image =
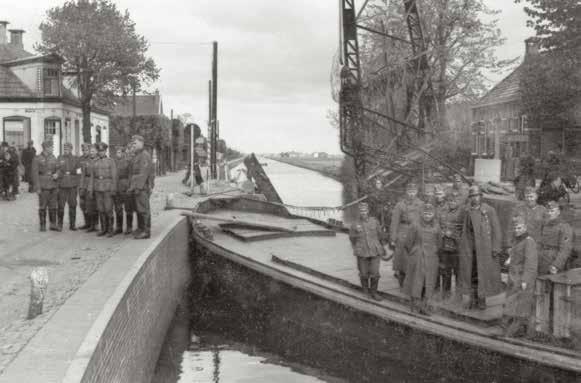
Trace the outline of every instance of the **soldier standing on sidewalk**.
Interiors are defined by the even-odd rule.
[[[127,195],[127,190],[129,187],[129,159],[125,152],[124,148],[119,145],[116,149],[115,163],[117,170],[118,179],[116,192],[113,196],[113,201],[114,205],[116,225],[115,234],[119,234],[123,233],[123,226],[124,210],[127,217],[127,225],[129,229],[132,225],[132,221],[130,224],[129,210],[127,204],[128,200]]]
[[[128,191],[131,180],[132,174],[132,169],[131,165],[133,160],[134,154],[135,149],[132,141],[127,145],[126,149],[127,167],[129,184],[125,194],[126,199],[124,203],[125,208],[126,220],[127,221],[125,235],[129,235],[133,233],[133,218],[136,211],[134,195]]]
[[[79,183],[80,163],[78,158],[72,154],[73,147],[71,143],[65,143],[63,147],[64,153],[58,159],[58,172],[59,176],[58,189],[58,231],[62,231],[65,205],[68,204],[69,225],[71,231],[76,231],[75,220],[76,222],[77,192]]]
[[[117,170],[115,165],[115,161],[107,156],[107,144],[101,142],[97,144],[98,158],[94,164],[91,180],[90,192],[94,192],[101,224],[101,230],[97,236],[106,236],[110,237],[114,236],[114,229],[113,196],[116,192],[117,184]]]
[[[85,163],[82,171],[83,185],[85,189],[85,206],[88,223],[87,232],[95,232],[98,221],[98,215],[96,203],[96,197],[92,185],[93,181],[92,177],[95,164],[98,159],[98,152],[95,144],[89,146],[89,157]]]
[[[91,145],[87,143],[83,143],[81,147],[82,151],[82,154],[79,159],[80,175],[78,192],[79,196],[79,205],[84,217],[84,225],[78,228],[81,230],[89,229],[90,225],[90,217],[88,216],[86,200],[87,200],[87,191],[90,178],[90,173],[86,172],[87,165],[90,160],[90,149]]]
[[[559,204],[554,201],[547,202],[547,220],[542,226],[540,238],[540,252],[538,262],[538,275],[555,274],[566,270],[566,264],[572,250],[573,231],[570,225],[561,219]]]
[[[50,225],[50,230],[57,230],[56,220],[57,206],[57,191],[58,167],[57,160],[54,156],[52,142],[43,142],[42,145],[43,150],[40,155],[36,156],[32,163],[32,173],[34,188],[35,192],[39,194],[39,209],[40,231],[46,231],[46,214],[48,210]]]
[[[132,173],[128,192],[133,194],[137,215],[138,228],[135,234],[135,239],[143,239],[150,238],[150,232],[148,228],[148,224],[150,217],[150,208],[149,199],[150,195],[152,160],[150,154],[144,150],[144,140],[142,136],[137,135],[132,138],[135,150],[135,155],[131,162],[131,169]]]

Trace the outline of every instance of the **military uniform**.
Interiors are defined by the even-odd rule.
[[[444,295],[448,295],[451,291],[452,279],[453,274],[456,280],[456,286],[458,282],[459,264],[459,248],[466,211],[465,206],[458,204],[454,209],[448,204],[439,212],[438,221],[443,234],[443,238],[439,252],[440,264],[440,273],[442,277],[442,288]]]
[[[75,227],[78,187],[80,180],[80,169],[81,165],[78,157],[71,154],[69,155],[61,155],[58,159],[58,184],[59,188],[58,193],[58,227],[61,231],[63,225],[65,204],[68,204],[69,222],[71,230],[76,230],[76,225]]]
[[[58,172],[58,165],[57,160],[52,154],[48,155],[43,151],[40,155],[36,156],[32,164],[32,173],[34,189],[39,195],[39,211],[40,227],[41,231],[46,231],[46,214],[48,209],[50,225],[50,230],[57,230],[56,220],[57,208],[57,200],[58,186],[57,182]]]
[[[17,172],[17,165],[16,161],[9,152],[3,153],[3,151],[0,155],[0,195],[9,200],[13,198],[13,196],[10,190],[11,186],[12,186],[14,177]]]
[[[138,228],[135,237],[138,238],[149,238],[150,232],[148,228],[150,217],[150,207],[149,203],[150,189],[152,182],[152,159],[148,152],[142,149],[136,151],[134,156],[131,161],[131,175],[129,192],[133,194],[135,206],[137,213]]]
[[[129,159],[126,155],[120,158],[115,158],[115,163],[117,170],[118,179],[116,192],[113,196],[113,200],[116,219],[116,228],[115,233],[119,234],[123,232],[123,224],[124,212],[125,212],[127,227],[128,229],[132,227],[132,210],[129,205],[131,203],[127,191],[129,187],[129,180],[130,174]]]
[[[117,171],[114,160],[105,156],[103,157],[100,156],[94,163],[92,171],[90,191],[95,193],[96,204],[100,219],[101,225],[101,230],[98,236],[103,236],[107,234],[110,236],[114,236],[114,221],[113,196],[116,192],[117,184]],[[100,149],[104,148],[101,145]],[[101,152],[104,150],[98,150]]]
[[[526,233],[515,239],[515,243],[510,251],[510,259],[508,277],[508,288],[506,294],[506,300],[503,315],[511,317],[529,318],[532,314],[534,298],[534,287],[537,274],[538,260],[537,245],[533,237]],[[523,290],[521,286],[524,281],[527,288]]]
[[[405,243],[407,235],[413,224],[418,223],[422,208],[423,203],[419,198],[415,198],[412,200],[405,199],[397,203],[393,210],[391,219],[390,230],[390,240],[395,243],[395,248],[393,264],[393,270],[401,274],[405,275],[407,267],[407,253],[405,249]],[[401,279],[400,283],[403,283],[403,279]]]
[[[528,206],[529,205],[523,203],[518,205],[515,210],[516,214],[524,218],[528,233],[535,241],[537,243],[539,243],[541,239],[541,231],[542,225],[545,219],[546,212],[546,208],[543,206],[538,204],[532,207]]]
[[[543,224],[541,231],[539,249],[540,250],[538,266],[538,275],[550,274],[550,267],[553,266],[560,272],[565,270],[566,263],[572,251],[573,237],[573,232],[571,226],[565,222],[560,217],[553,220],[547,221]]]

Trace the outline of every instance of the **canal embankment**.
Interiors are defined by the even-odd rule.
[[[311,158],[298,158],[276,157],[269,157],[270,159],[288,164],[297,167],[313,171],[340,182],[341,177],[340,170],[341,168],[342,158],[329,158],[325,159]]]

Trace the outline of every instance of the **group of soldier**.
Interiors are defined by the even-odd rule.
[[[151,218],[149,200],[154,184],[154,174],[151,156],[144,148],[144,140],[142,136],[136,135],[126,147],[117,147],[111,159],[107,154],[108,145],[104,143],[82,144],[82,156],[72,155],[73,146],[66,142],[63,147],[63,154],[56,158],[53,154],[53,144],[49,141],[42,143],[42,152],[33,159],[31,171],[33,191],[39,195],[39,213],[40,232],[47,231],[47,214],[49,219],[49,230],[61,232],[63,228],[65,208],[68,204],[69,227],[71,231],[77,231],[76,222],[77,200],[84,217],[84,225],[78,228],[90,232],[98,232],[98,236],[112,237],[117,234],[134,235],[134,239],[145,239],[150,237],[151,227]],[[133,219],[135,213],[137,220],[137,228],[133,231]]]
[[[10,145],[6,142],[0,143],[0,199],[9,201],[13,201],[19,193],[20,180],[21,176],[20,168],[24,165],[24,181],[30,183],[30,167],[32,160],[36,154],[32,141],[30,141],[27,148],[21,150],[17,149],[14,144]]]
[[[452,187],[446,191],[441,185],[436,185],[433,193],[426,193],[420,200],[417,185],[411,181],[406,187],[406,195],[392,210],[388,236],[384,234],[381,223],[371,213],[367,202],[360,203],[358,220],[351,226],[350,237],[358,267],[363,290],[377,300],[382,300],[377,292],[380,258],[389,259],[383,243],[387,242],[393,250],[393,270],[402,291],[410,297],[411,311],[429,316],[432,309],[430,302],[441,289],[441,299],[450,300],[460,296],[466,309],[486,310],[487,306],[486,299],[501,293],[504,288],[501,278],[501,264],[503,260],[502,235],[509,235],[511,244],[505,264],[508,268],[508,282],[503,323],[506,336],[513,336],[531,328],[529,321],[532,313],[534,284],[538,275],[555,274],[565,270],[572,250],[573,231],[570,225],[560,218],[560,205],[555,201],[548,201],[544,206],[537,203],[537,190],[530,185],[524,189],[525,201],[519,203],[512,213],[512,231],[503,234],[495,207],[483,202],[481,189],[476,184],[467,188],[460,177],[456,177]],[[457,294],[452,294],[454,284]]]

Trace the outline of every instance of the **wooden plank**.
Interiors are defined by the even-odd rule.
[[[244,163],[246,167],[248,172],[248,176],[253,179],[259,190],[261,194],[262,194],[266,197],[268,201],[282,204],[283,202],[281,198],[272,184],[269,178],[254,154],[253,153],[244,159]]]
[[[570,338],[571,311],[571,304],[568,300],[571,296],[571,286],[563,284],[553,284],[553,335],[558,338]]]
[[[550,333],[550,313],[551,291],[551,283],[537,278],[535,286],[535,331],[546,334]]]

